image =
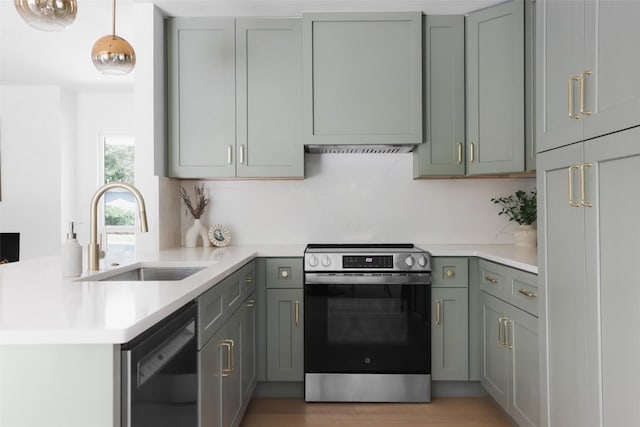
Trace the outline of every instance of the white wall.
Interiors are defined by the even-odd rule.
[[[513,226],[507,222],[504,216],[497,216],[498,208],[489,201],[492,197],[510,194],[518,189],[534,189],[534,179],[412,180],[412,154],[346,155],[306,154],[306,181],[205,181],[211,201],[201,221],[207,226],[219,223],[226,225],[232,231],[232,244],[298,244],[312,242],[408,242],[439,243],[511,243]],[[191,215],[182,216],[182,234],[192,222]],[[192,194],[194,186],[202,182],[182,181],[182,185]]]
[[[61,112],[63,95],[59,87],[51,86],[1,86],[0,91],[0,121],[1,133],[0,139],[2,200],[0,204],[0,232],[21,232],[21,244],[20,259],[27,259],[57,254],[60,248],[61,204],[61,139],[72,133],[66,127],[70,122]]]

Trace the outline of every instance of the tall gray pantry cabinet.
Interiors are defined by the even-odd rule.
[[[640,15],[640,3],[619,1],[599,2],[571,2],[543,0],[538,2],[538,51],[537,86],[538,113],[537,119],[538,149],[543,151],[538,157],[539,214],[538,218],[541,313],[542,426],[623,426],[640,425],[638,384],[640,380],[640,340],[636,330],[640,322],[637,305],[640,295],[637,261],[640,255],[638,211],[640,204],[633,190],[640,177],[640,127],[640,93],[640,87],[629,70],[640,65],[635,45],[640,35],[636,22]]]

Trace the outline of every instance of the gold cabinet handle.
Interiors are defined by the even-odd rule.
[[[591,167],[593,163],[585,163],[580,165],[580,186],[581,184],[580,191],[580,197],[581,195],[580,205],[581,205],[589,208],[594,206],[591,202],[585,201],[585,173],[584,171],[585,167]]]
[[[245,305],[248,307],[254,307],[256,303],[256,301],[254,300],[249,300]]]
[[[228,145],[227,150],[227,161],[229,165],[231,165],[233,161],[232,152],[233,148],[232,145]]]
[[[537,297],[537,293],[534,292],[526,289],[519,289],[518,292],[530,298],[535,298]]]
[[[591,75],[591,71],[589,70],[585,70],[587,71],[582,72],[580,78],[579,92],[580,104],[580,110],[581,114],[586,115],[588,116],[592,114],[592,112],[585,109],[584,102],[585,104],[585,84],[586,76],[590,76]]]
[[[504,326],[505,324],[505,345],[508,349],[512,349],[513,347],[513,340],[511,336],[512,335],[513,325],[513,320],[509,319],[505,319]]]
[[[457,142],[457,156],[458,154],[457,163],[460,164],[461,164],[463,160],[463,144],[459,142],[458,144]]]
[[[225,347],[227,351],[227,368],[222,369],[222,377],[226,377],[230,376],[233,370],[232,351],[232,340],[224,340],[219,343],[220,348],[221,347]]]
[[[245,158],[244,153],[245,149],[244,148],[244,144],[242,144],[240,145],[239,156],[240,164],[244,164],[245,162]]]
[[[300,322],[300,301],[295,301],[295,322],[296,326],[299,326]]]
[[[436,303],[436,325],[440,325],[441,321],[441,302],[437,300]]]
[[[455,271],[450,269],[449,268],[446,272],[446,276],[449,278],[451,278],[455,276]]]
[[[573,113],[573,82],[576,81],[580,82],[580,77],[578,76],[572,76],[568,81],[568,114],[571,119],[578,119],[581,117],[578,115]]]
[[[504,329],[503,322],[507,319],[503,317],[499,317],[498,320],[498,340],[500,344],[504,346],[505,345],[504,336]]]
[[[573,201],[573,171],[574,169],[578,169],[581,167],[578,165],[572,165],[568,167],[568,202],[569,206],[574,207],[580,207],[579,203]]]
[[[475,153],[474,155],[475,147],[475,143],[473,140],[470,144],[470,149],[469,158],[471,163],[474,163],[475,159]]]
[[[253,283],[254,279],[252,276],[247,276],[246,278],[245,276],[245,280],[244,278],[245,283],[249,284]]]
[[[485,280],[493,284],[495,284],[499,283],[499,279],[494,278],[487,276],[485,276],[484,279]]]

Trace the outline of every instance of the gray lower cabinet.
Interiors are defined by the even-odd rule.
[[[466,18],[466,130],[467,154],[466,158],[467,174],[473,175],[521,172],[525,171],[525,74],[524,1],[516,0],[470,13]]]
[[[303,341],[304,337],[303,322],[303,289],[267,289],[267,381],[303,381]]]
[[[640,224],[637,220],[640,199],[629,196],[640,179],[640,150],[637,142],[640,137],[639,127],[539,154],[538,186],[540,205],[539,217],[541,293],[541,333],[547,338],[541,342],[542,389],[548,391],[542,402],[543,426],[601,426],[640,425],[640,414],[637,409],[638,394],[640,345],[632,326],[640,323],[640,313],[636,305],[640,297],[640,289],[637,285],[637,263],[640,253],[637,237],[640,233]]]
[[[243,305],[242,310],[241,361],[242,390],[243,398],[243,406],[246,406],[250,400],[257,383],[257,371],[256,318],[256,304],[257,304],[255,292],[248,297]]]
[[[516,422],[521,427],[526,426],[535,427],[539,425],[539,397],[540,391],[538,370],[538,318],[486,293],[482,292],[481,296],[482,312],[482,333],[483,365],[481,383],[485,389]]]
[[[433,381],[469,381],[469,318],[468,295],[468,258],[433,257],[432,261],[431,318],[431,372]]]
[[[374,13],[315,13],[303,14],[304,114],[304,143],[313,145],[330,144],[417,144],[422,142],[422,12],[378,12]]]
[[[465,99],[464,16],[429,15],[423,17],[423,64],[424,142],[418,145],[413,154],[414,164],[413,168],[414,178],[434,176],[464,176],[466,172],[464,151],[465,141]]]
[[[301,19],[168,18],[167,22],[168,94],[168,172],[170,177],[184,178],[281,177],[304,177],[302,134],[302,51]]]

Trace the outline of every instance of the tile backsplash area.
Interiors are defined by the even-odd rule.
[[[498,207],[490,202],[491,197],[511,194],[519,189],[532,190],[536,187],[534,178],[503,179],[468,179],[412,180],[412,154],[307,154],[305,158],[306,180],[204,181],[210,202],[201,220],[207,227],[214,224],[225,224],[232,232],[232,244],[304,244],[310,242],[413,242],[436,243],[512,243],[512,231],[515,225],[507,222],[506,217],[498,215]],[[192,217],[181,212],[182,236],[192,222]],[[192,194],[194,186],[201,185],[202,181],[182,181],[182,185]]]

